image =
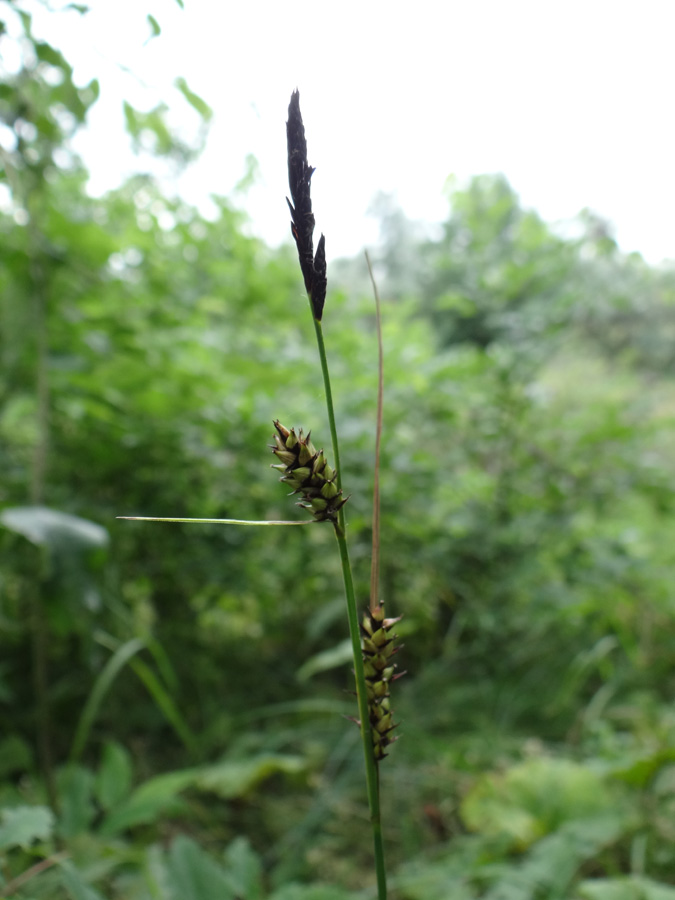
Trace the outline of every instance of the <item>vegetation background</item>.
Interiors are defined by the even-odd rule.
[[[3,205],[0,214],[1,393],[0,402],[0,885],[6,897],[153,900],[339,900],[372,896],[370,844],[358,734],[341,715],[354,713],[341,582],[331,529],[245,529],[116,522],[118,514],[287,519],[290,503],[268,468],[272,418],[311,428],[316,441],[329,444],[308,312],[293,247],[271,248],[247,234],[242,199],[217,198],[218,216],[207,219],[142,174],[97,200],[86,194],[87,173],[69,144],[97,97],[98,84],[75,85],[68,60],[33,33],[23,13],[22,65],[0,83]],[[675,270],[620,251],[604,221],[584,212],[571,239],[526,209],[502,175],[483,175],[454,191],[441,234],[424,238],[387,196],[378,199],[382,241],[375,255],[384,308],[386,402],[382,481],[382,582],[389,613],[400,615],[407,678],[395,685],[402,737],[381,769],[392,894],[398,900],[673,900],[675,896],[674,534]],[[374,307],[361,257],[332,264],[324,319],[342,437],[350,539],[359,590],[366,603],[377,368]],[[172,134],[164,107],[144,113],[126,106],[129,139],[183,166],[201,147]],[[210,108],[181,81],[181,93],[208,125]]]

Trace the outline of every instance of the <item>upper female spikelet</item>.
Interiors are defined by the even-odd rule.
[[[288,429],[277,420],[274,423],[276,431],[271,449],[280,463],[271,467],[283,472],[280,481],[289,484],[293,489],[292,493],[300,493],[302,498],[298,505],[311,511],[317,521],[336,521],[338,512],[347,500],[337,486],[337,471],[332,468],[327,461],[322,450],[317,451],[310,439],[310,433],[305,437],[301,428],[297,434],[294,429]]]

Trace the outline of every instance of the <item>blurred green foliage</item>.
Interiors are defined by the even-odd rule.
[[[80,88],[60,52],[32,36],[29,16],[7,7],[23,29],[21,66],[0,84],[4,202],[0,216],[0,315],[2,319],[0,429],[0,891],[19,898],[255,898],[331,900],[371,896],[369,838],[357,734],[340,714],[353,714],[338,561],[330,529],[245,529],[118,522],[117,514],[288,519],[294,509],[267,467],[272,418],[312,429],[315,442],[329,444],[308,309],[292,249],[271,249],[246,234],[244,214],[223,197],[209,220],[141,174],[101,199],[86,194],[86,172],[69,145],[99,92],[96,82]],[[504,177],[483,176],[452,192],[443,232],[427,238],[385,197],[377,202],[383,237],[377,264],[384,304],[386,406],[382,480],[382,590],[391,614],[404,614],[406,680],[397,682],[395,704],[404,737],[381,770],[393,898],[664,900],[675,894],[675,774],[673,534],[675,271],[621,252],[596,216],[581,214],[575,238],[562,236],[521,204]],[[343,445],[350,539],[360,595],[368,591],[376,354],[374,314],[363,260],[336,263],[324,319]],[[172,136],[161,106],[146,115],[125,107],[131,141],[185,164],[198,151]],[[179,78],[178,89],[207,124],[211,109]]]

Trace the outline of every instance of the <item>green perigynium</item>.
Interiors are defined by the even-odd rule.
[[[297,505],[310,511],[316,520],[336,522],[339,510],[347,501],[337,485],[337,473],[326,460],[323,450],[317,451],[310,439],[310,433],[305,437],[302,430],[288,429],[275,419],[274,445],[269,445],[280,463],[271,467],[283,472],[280,481],[292,487],[292,494],[300,494],[302,499]]]

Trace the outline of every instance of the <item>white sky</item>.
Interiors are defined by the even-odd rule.
[[[77,145],[92,174],[91,187],[96,193],[114,186],[140,163],[131,155],[123,128],[122,98],[145,110],[163,99],[182,108],[172,84],[179,75],[215,109],[207,152],[180,181],[181,194],[204,207],[209,193],[229,193],[244,171],[245,156],[253,152],[260,164],[260,180],[243,201],[255,231],[273,244],[289,236],[286,196],[285,121],[291,90],[299,87],[311,163],[314,167],[313,196],[318,228],[326,233],[328,256],[356,253],[376,237],[376,226],[366,211],[377,190],[395,191],[409,217],[438,222],[448,209],[444,193],[447,176],[503,171],[525,204],[535,208],[549,221],[570,218],[586,205],[611,221],[622,249],[641,251],[650,262],[675,256],[673,213],[675,206],[675,0],[482,0],[398,2],[374,0],[303,3],[274,0],[186,0],[183,11],[174,0],[92,0],[89,15],[42,13],[35,4],[35,30],[59,46],[74,65],[76,81],[99,77],[103,93],[92,113],[90,130]],[[147,12],[159,21],[163,34],[148,42]],[[119,63],[138,77],[121,72]]]

